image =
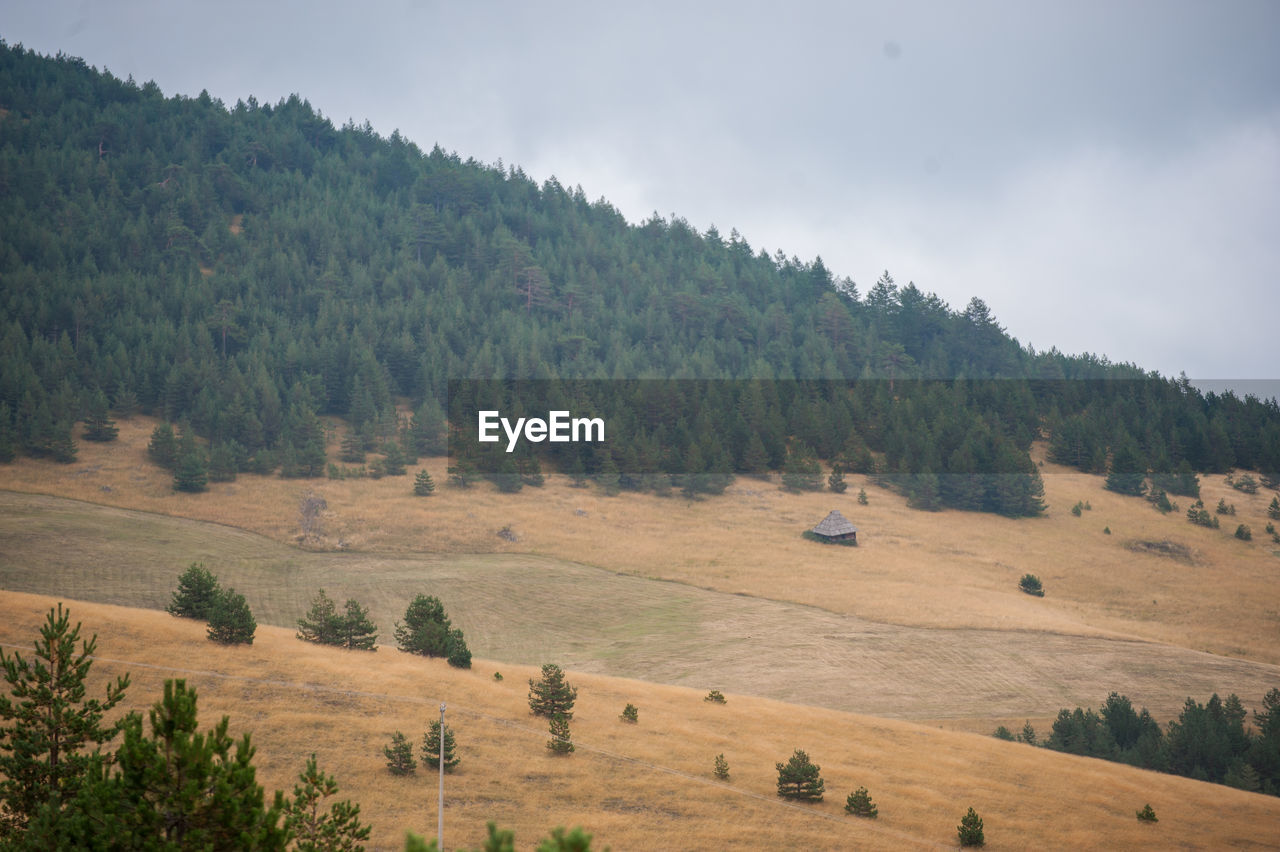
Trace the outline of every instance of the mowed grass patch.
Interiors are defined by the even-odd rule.
[[[1134,640],[1040,632],[928,628],[882,624],[813,607],[709,590],[611,572],[581,564],[519,554],[401,555],[308,552],[229,527],[48,497],[0,492],[0,588],[157,609],[165,608],[184,566],[197,560],[246,596],[260,623],[291,628],[322,586],[339,604],[351,596],[369,608],[384,645],[394,646],[393,626],[415,594],[439,596],[476,655],[531,666],[552,658],[577,670],[705,689],[718,688],[791,702],[899,718],[1003,720],[1008,715],[1051,716],[1061,707],[1094,706],[1115,689],[1165,719],[1177,714],[1187,696],[1236,693],[1253,702],[1280,681],[1280,668]]]
[[[286,543],[299,540],[299,499],[310,491],[326,500],[321,535],[306,546],[348,552],[459,554],[517,553],[580,562],[623,573],[814,606],[879,622],[916,626],[1032,631],[1139,638],[1275,664],[1280,663],[1280,584],[1273,582],[1280,566],[1263,531],[1271,491],[1244,496],[1215,476],[1202,477],[1206,506],[1223,496],[1238,507],[1230,529],[1209,530],[1186,523],[1184,497],[1177,513],[1162,516],[1143,500],[1107,493],[1102,478],[1046,463],[1043,468],[1049,512],[1045,518],[1013,520],[979,513],[913,511],[897,495],[851,476],[847,493],[787,494],[776,483],[740,477],[723,497],[696,501],[636,494],[605,497],[597,488],[573,489],[566,478],[551,476],[546,487],[505,496],[485,482],[467,490],[449,487],[443,458],[424,461],[438,487],[435,497],[413,497],[411,475],[373,480],[292,480],[242,475],[236,483],[214,484],[206,495],[174,494],[168,474],[147,462],[145,448],[154,420],[138,417],[121,423],[121,441],[105,446],[82,441],[79,461],[68,466],[25,459],[0,468],[0,488],[70,497],[234,526]],[[799,535],[837,507],[859,527],[859,548],[821,548]],[[1170,542],[1197,555],[1193,564],[1127,549],[1133,541]],[[1016,588],[1023,573],[1035,573],[1045,583],[1046,598],[1031,598]],[[1236,522],[1254,527],[1254,542],[1241,542],[1231,535]],[[1076,518],[1069,507],[1085,499],[1093,508]],[[871,503],[860,507],[854,495],[865,486]],[[1042,445],[1032,455],[1042,461]]]
[[[198,690],[203,728],[228,714],[233,735],[252,732],[260,781],[269,790],[288,790],[312,751],[375,828],[371,848],[399,849],[405,829],[434,834],[436,781],[428,771],[404,780],[389,775],[380,749],[398,729],[417,742],[444,700],[463,763],[446,781],[445,845],[478,847],[490,818],[514,830],[525,849],[557,824],[582,826],[614,849],[896,849],[954,847],[958,819],[971,805],[984,817],[988,848],[1229,848],[1280,844],[1280,799],[955,732],[728,693],[724,706],[703,702],[704,690],[659,686],[569,670],[569,681],[580,690],[571,732],[578,751],[561,759],[548,754],[545,725],[527,712],[527,680],[537,668],[503,664],[504,681],[493,681],[494,662],[477,658],[474,671],[451,670],[445,663],[397,654],[348,652],[300,643],[288,630],[261,626],[253,646],[224,648],[205,641],[201,625],[154,612],[70,601],[71,615],[99,638],[93,695],[109,677],[129,671],[133,678],[127,704],[143,712],[160,696],[164,678],[183,677]],[[828,794],[822,803],[796,807],[776,799],[776,764],[800,747],[821,767]],[[54,598],[9,592],[0,597],[0,643],[28,648]],[[867,786],[881,811],[878,821],[865,821],[843,814],[844,797],[856,787]],[[729,760],[731,782],[714,781],[711,764],[719,752]],[[631,726],[616,718],[626,702],[639,707],[639,723]],[[1133,813],[1150,802],[1161,822],[1140,824]]]

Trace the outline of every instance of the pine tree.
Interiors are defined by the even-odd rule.
[[[634,724],[638,722],[638,708],[634,705],[630,703],[627,703],[620,717],[623,720]]]
[[[448,636],[447,645],[446,662],[453,667],[463,669],[470,669],[472,655],[466,643],[461,629],[455,627],[450,629]]]
[[[0,763],[0,847],[23,831],[42,803],[73,798],[91,765],[93,754],[123,728],[123,720],[104,726],[102,717],[122,700],[130,678],[126,675],[108,683],[104,699],[86,699],[86,681],[90,672],[97,636],[82,642],[78,654],[75,645],[79,640],[80,622],[71,627],[70,614],[60,603],[47,614],[30,662],[17,653],[7,656],[0,648],[0,665],[11,696],[0,696]]]
[[[1280,497],[1273,497],[1273,499],[1268,507],[1267,514],[1270,519],[1280,520]]]
[[[306,616],[297,622],[298,627],[297,638],[302,640],[321,644],[334,645],[342,644],[344,630],[343,617],[338,615],[335,602],[320,588]]]
[[[144,734],[141,716],[135,713],[125,719],[124,741],[116,756],[117,771],[110,776],[101,772],[74,803],[85,819],[68,821],[62,845],[72,848],[101,848],[102,838],[114,838],[130,848],[155,849],[232,849],[285,850],[289,834],[280,823],[284,801],[278,793],[269,808],[252,763],[254,749],[247,734],[236,743],[228,733],[229,721],[225,716],[211,731],[197,733],[197,694],[181,680],[165,682],[163,698],[150,711],[150,736]]]
[[[213,446],[209,456],[208,473],[209,482],[230,482],[235,481],[239,471],[237,455],[237,444],[233,441],[223,441]]]
[[[63,421],[54,425],[49,446],[49,456],[58,463],[67,464],[73,463],[76,459],[78,450],[72,436],[72,425],[70,421]]]
[[[416,475],[414,485],[414,494],[418,496],[428,496],[434,493],[435,487],[433,480],[426,468],[422,468]]]
[[[549,717],[560,715],[567,721],[573,718],[572,710],[578,691],[568,683],[562,670],[556,664],[543,664],[541,680],[528,679],[530,688],[528,699],[530,708],[534,715]]]
[[[1139,821],[1150,822],[1157,822],[1158,818],[1148,802],[1144,807],[1144,808],[1136,812],[1137,818]]]
[[[1105,485],[1107,489],[1124,495],[1141,496],[1145,490],[1146,465],[1135,447],[1131,443],[1126,441],[1119,446],[1114,452],[1110,469]]]
[[[983,821],[971,806],[957,828],[960,845],[964,847],[979,847],[985,845],[985,840],[983,828]]]
[[[787,763],[777,763],[776,767],[778,772],[777,793],[780,797],[802,801],[821,801],[824,793],[824,784],[820,775],[820,767],[812,763],[805,751],[797,749]]]
[[[206,490],[208,479],[207,461],[203,452],[196,444],[192,427],[188,424],[184,429],[179,444],[176,467],[173,479],[174,490],[197,494]]]
[[[866,788],[861,787],[848,795],[845,807],[846,812],[860,817],[875,819],[878,815],[878,809],[870,797]]]
[[[858,503],[861,505],[869,505],[869,500],[864,488],[860,488],[857,498]]]
[[[424,768],[437,769],[440,765],[441,756],[440,731],[441,727],[438,719],[431,722],[430,728],[424,735],[421,749],[422,761]],[[446,772],[451,772],[460,763],[460,759],[456,755],[456,744],[454,734],[450,727],[446,725],[444,729],[444,768]]]
[[[364,852],[363,842],[369,839],[371,827],[359,823],[360,806],[347,800],[334,802],[327,811],[322,809],[326,800],[336,795],[339,789],[335,779],[319,770],[313,752],[294,787],[293,796],[285,812],[284,828],[294,839],[293,850],[301,852]]]
[[[436,597],[418,594],[407,608],[403,623],[396,623],[395,636],[400,650],[430,657],[443,657],[448,655],[451,624],[440,601]]]
[[[86,415],[84,420],[85,426],[84,439],[99,442],[108,442],[116,439],[118,435],[118,428],[110,417],[110,409],[106,396],[101,389],[97,389],[90,398]]]
[[[718,780],[729,781],[730,777],[729,767],[724,754],[720,753],[715,758],[713,766],[713,774]]]
[[[178,459],[178,442],[171,424],[165,422],[158,425],[153,429],[148,447],[148,454],[152,461],[164,469],[172,471],[176,468]]]
[[[571,736],[568,717],[562,713],[554,713],[550,719],[549,726],[550,738],[547,743],[547,748],[557,754],[567,754],[572,752],[576,749],[571,741]]]
[[[402,776],[415,774],[417,762],[413,755],[413,746],[400,731],[396,731],[392,738],[389,746],[385,746],[383,750],[387,760],[387,767],[392,774]]]
[[[828,486],[832,492],[839,494],[844,493],[847,488],[842,468],[838,465],[833,467],[832,472],[828,478]]]
[[[173,592],[171,601],[166,610],[175,616],[208,621],[216,600],[221,591],[216,576],[209,572],[202,563],[193,562],[179,578],[177,590]]]
[[[384,473],[388,476],[398,476],[405,475],[406,471],[405,456],[398,442],[394,440],[390,440],[385,443],[383,465]]]
[[[339,460],[343,462],[354,464],[364,464],[365,458],[364,439],[352,428],[344,436],[340,446]]]
[[[348,599],[345,604],[345,612],[341,625],[340,645],[352,650],[377,651],[376,639],[378,635],[376,626],[368,617],[368,610],[353,599]]]
[[[252,644],[256,630],[256,622],[244,596],[238,593],[231,587],[220,592],[216,597],[209,615],[207,634],[209,640],[225,645],[238,644]]]

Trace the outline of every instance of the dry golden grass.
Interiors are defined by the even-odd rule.
[[[740,693],[895,718],[985,721],[976,729],[987,733],[1009,716],[1040,717],[1065,706],[1094,705],[1115,688],[1166,721],[1176,715],[1187,696],[1236,693],[1253,703],[1280,681],[1280,667],[1125,639],[1020,631],[905,627],[874,622],[821,609],[620,574],[576,563],[517,554],[435,555],[305,552],[231,527],[44,496],[0,492],[0,588],[131,606],[163,609],[184,565],[200,560],[226,584],[246,595],[259,623],[290,627],[305,613],[317,588],[325,588],[339,603],[353,597],[367,606],[386,644],[409,599],[424,592],[439,596],[476,654],[513,663],[537,664],[552,658],[578,670],[692,687],[716,686]]]
[[[464,491],[448,487],[442,458],[425,461],[439,489],[430,499],[411,496],[412,477],[341,481],[244,477],[200,495],[175,494],[169,476],[146,461],[145,446],[155,421],[139,417],[121,423],[121,441],[107,446],[81,442],[79,462],[66,466],[24,459],[0,469],[0,488],[59,496],[230,525],[285,542],[298,541],[298,500],[309,489],[328,502],[323,537],[311,546],[360,552],[438,554],[521,553],[581,562],[618,572],[806,605],[880,622],[911,626],[1029,631],[1136,638],[1280,665],[1280,584],[1275,583],[1280,548],[1262,532],[1271,491],[1251,496],[1230,489],[1216,476],[1203,477],[1204,501],[1211,507],[1223,495],[1239,510],[1228,529],[1212,530],[1191,526],[1181,511],[1163,517],[1143,501],[1115,495],[1102,489],[1102,479],[1045,463],[1043,469],[1050,512],[1046,518],[1017,520],[953,511],[930,513],[908,510],[899,496],[869,485],[870,506],[859,506],[854,496],[864,482],[852,476],[847,494],[784,494],[776,484],[742,477],[724,497],[696,502],[631,494],[611,498],[552,477],[547,487],[504,496],[485,483]],[[838,506],[860,527],[860,548],[828,548],[803,540],[799,533]],[[1195,565],[1127,548],[1135,541],[1171,541],[1195,552]],[[1049,594],[1040,600],[1018,592],[1017,579],[1027,571],[1041,576]],[[1254,542],[1239,542],[1230,534],[1241,521],[1253,527]],[[1093,509],[1076,518],[1068,510],[1078,500],[1090,500]],[[519,539],[509,543],[495,534],[509,525]]]
[[[446,846],[479,845],[489,818],[515,830],[520,849],[529,849],[556,824],[581,825],[618,852],[654,849],[893,849],[954,847],[959,817],[972,805],[984,818],[989,849],[1273,847],[1280,843],[1280,799],[959,733],[731,694],[723,707],[702,701],[705,692],[571,672],[570,681],[581,690],[572,727],[577,753],[558,759],[545,750],[546,728],[527,713],[526,680],[537,673],[533,667],[500,665],[505,680],[494,682],[495,664],[479,658],[470,672],[387,650],[371,655],[301,644],[287,630],[261,627],[252,647],[223,648],[205,641],[201,624],[149,611],[70,601],[72,617],[99,638],[96,680],[130,671],[129,705],[143,711],[159,696],[164,678],[183,677],[198,690],[204,727],[230,714],[233,734],[253,733],[261,782],[269,789],[288,790],[311,750],[375,828],[374,848],[399,848],[405,829],[434,834],[436,779],[429,773],[398,780],[385,771],[381,748],[397,728],[418,741],[443,700],[464,762],[447,781]],[[818,805],[790,806],[775,797],[776,764],[797,748],[804,748],[821,767],[828,798]],[[0,597],[0,643],[27,649],[54,599],[6,591]],[[882,814],[875,822],[844,815],[844,797],[857,786],[868,787]],[[711,778],[712,758],[723,751],[733,778],[727,785]],[[1149,801],[1161,819],[1153,825],[1139,823],[1133,813]],[[624,724],[617,717],[627,701],[640,707],[639,725]]]

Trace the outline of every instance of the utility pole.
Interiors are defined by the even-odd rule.
[[[443,701],[439,707],[440,711],[439,784],[438,815],[438,824],[437,845],[440,850],[444,850],[443,838],[444,777],[445,735],[444,721],[446,705]]]

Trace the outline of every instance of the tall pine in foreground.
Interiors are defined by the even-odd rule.
[[[87,682],[96,645],[96,637],[80,642],[80,623],[71,626],[70,613],[59,603],[47,616],[34,647],[34,658],[28,659],[16,652],[10,657],[0,648],[0,663],[10,694],[0,696],[0,787],[0,846],[17,843],[40,807],[47,802],[55,810],[74,797],[87,776],[97,751],[120,731],[125,722],[106,723],[103,717],[123,699],[129,680],[128,674],[108,683],[103,699],[87,698]]]
[[[124,848],[157,849],[224,849],[285,850],[288,834],[281,822],[284,806],[280,793],[268,804],[252,762],[255,751],[247,734],[237,741],[228,734],[229,720],[226,716],[210,730],[198,732],[197,694],[181,680],[165,681],[163,698],[151,709],[146,732],[141,717],[134,712],[124,720],[124,739],[111,770],[102,765],[68,806],[68,814],[58,821],[45,816],[36,828],[42,840],[55,848],[102,848],[103,838],[117,838]]]
[[[359,852],[371,834],[371,827],[360,823],[360,806],[347,800],[335,801],[325,810],[325,803],[339,792],[335,778],[319,770],[313,752],[294,787],[292,800],[287,805],[284,826],[292,837],[296,852]]]

